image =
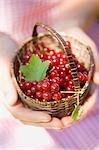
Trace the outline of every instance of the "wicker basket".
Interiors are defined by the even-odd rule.
[[[61,37],[58,33],[48,26],[40,23],[37,23],[34,27],[33,31],[32,38],[25,42],[20,48],[17,52],[16,56],[14,58],[13,62],[12,73],[13,79],[19,95],[23,103],[30,108],[34,110],[39,110],[46,111],[51,115],[60,118],[67,115],[70,115],[74,109],[74,106],[77,102],[77,97],[79,93],[79,102],[81,106],[84,103],[85,99],[88,94],[91,84],[91,80],[93,75],[94,69],[94,62],[92,52],[90,47],[85,45],[77,40],[71,37]],[[74,88],[75,90],[73,95],[67,98],[64,98],[59,101],[43,102],[38,101],[27,96],[23,93],[18,84],[17,81],[16,76],[17,78],[17,72],[19,67],[19,63],[18,56],[21,60],[21,57],[24,53],[27,47],[31,47],[35,42],[39,41],[42,40],[50,46],[48,47],[53,47],[53,46],[57,49],[62,49],[65,53],[67,56],[71,70],[71,73],[73,78],[74,84]],[[85,67],[88,71],[88,80],[83,87],[83,88],[80,87],[80,83],[78,78],[77,75],[77,70],[76,66],[72,57],[71,51],[66,47],[66,40],[68,40],[71,42],[72,50],[75,55],[79,61],[79,62],[83,62]],[[47,31],[47,33],[39,34],[38,36],[37,29],[38,25],[39,26],[43,28]]]

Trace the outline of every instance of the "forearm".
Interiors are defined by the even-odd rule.
[[[64,6],[63,9],[68,12],[70,12],[70,14],[68,14],[68,15],[72,14],[70,15],[78,15],[83,14],[84,16],[85,12],[87,16],[87,13],[91,12],[89,13],[93,12],[96,13],[94,12],[99,11],[98,8],[99,10],[99,0],[75,0],[71,1],[73,0],[69,0],[65,1],[65,0],[61,2],[61,6]]]
[[[92,21],[96,19],[97,13],[99,10],[99,0],[64,0],[60,2],[59,11],[58,9],[54,11],[57,11],[56,19],[58,15],[58,13],[62,12],[60,13],[64,15],[60,16],[60,20],[64,20],[65,24],[65,29],[67,25],[68,23],[70,27],[71,26],[75,26],[74,25],[76,26],[85,27],[91,23]],[[67,21],[67,24],[66,23]]]

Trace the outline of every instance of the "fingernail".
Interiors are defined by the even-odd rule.
[[[65,128],[57,127],[53,127],[51,128],[60,132],[62,132],[64,129]]]
[[[51,127],[56,130],[60,130],[62,128],[56,127]]]
[[[71,124],[72,126],[73,120],[71,119],[68,120],[70,121],[64,121],[64,126],[69,127]]]
[[[41,119],[43,122],[48,122],[52,119],[51,118],[50,116],[47,116]]]

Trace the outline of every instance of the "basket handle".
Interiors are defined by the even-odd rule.
[[[64,40],[57,32],[47,25],[41,23],[37,23],[37,25],[36,23],[33,29],[32,37],[37,37],[38,36],[37,27],[41,27],[48,31],[51,35],[52,36],[54,36],[58,41],[61,45],[63,49],[63,50],[65,53],[68,59],[69,64],[71,69],[71,73],[73,78],[74,83],[74,87],[75,91],[80,91],[80,84],[77,74],[77,70],[74,60],[73,61],[71,50],[66,46],[66,42]]]

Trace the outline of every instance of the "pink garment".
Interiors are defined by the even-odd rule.
[[[82,24],[89,13],[87,12],[87,16],[86,13],[87,9],[83,11],[79,11],[79,14],[76,10],[72,10],[76,12],[73,13],[70,7],[70,12],[69,9],[68,4],[72,3],[72,0],[62,0],[68,2],[63,6],[62,6],[63,8],[67,5],[65,13],[62,13],[62,11],[59,7],[62,1],[60,0],[19,0],[0,0],[0,31],[1,31],[11,34],[9,35],[13,35],[13,37],[19,41],[31,36],[33,27],[36,22],[42,22],[46,24],[50,25],[56,29],[57,31],[64,30],[68,27],[80,25]]]
[[[1,105],[0,108],[0,150],[46,150],[51,150],[49,149],[56,150],[99,150],[99,103],[98,100],[96,105],[91,112],[86,118],[75,125],[71,126],[71,127],[66,129],[62,132],[58,132],[54,130],[50,129],[46,129],[38,127],[24,125],[19,122],[18,120],[14,119],[12,115]],[[97,99],[99,96],[98,94]]]
[[[97,101],[96,105],[88,116],[83,120],[67,129],[66,129],[62,132],[58,132],[54,130],[47,130],[43,128],[36,127],[23,125],[17,120],[1,105],[0,108],[0,150],[51,150],[49,149],[56,150],[98,150],[99,148],[99,102]],[[59,0],[47,0],[0,0],[0,29],[1,31],[6,32],[13,36],[16,40],[20,42],[21,40],[25,39],[30,36],[31,36],[32,28],[36,21],[41,21],[47,24],[55,26],[55,28],[57,28],[57,24],[53,19],[55,14],[54,9],[55,11],[54,6],[59,3]],[[97,95],[97,100],[98,100],[98,96]]]

